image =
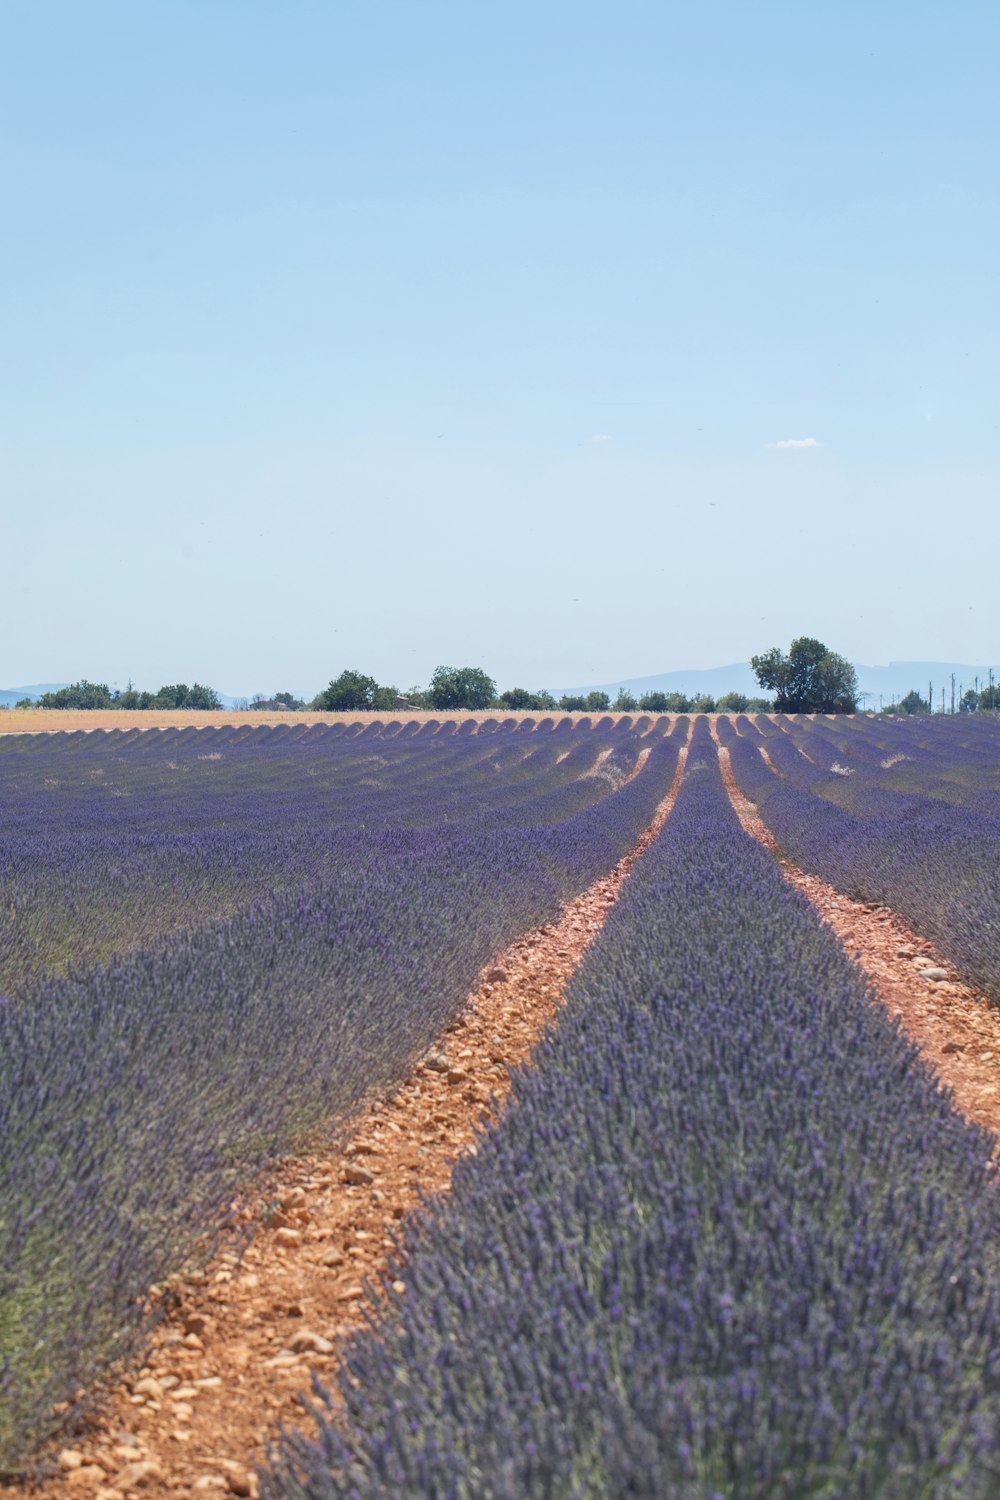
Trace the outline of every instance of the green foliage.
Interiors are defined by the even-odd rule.
[[[113,697],[107,684],[92,683],[86,679],[82,679],[76,683],[49,693],[42,694],[35,705],[42,708],[65,709],[107,709],[115,706]]]
[[[503,691],[492,706],[519,711],[545,711],[553,709],[558,706],[554,697],[546,691],[533,692],[517,687]]]
[[[685,694],[675,691],[668,693],[653,691],[640,696],[639,705],[640,710],[657,713],[686,713],[692,711],[692,707],[695,702],[712,701],[704,699],[693,699]],[[704,708],[697,711],[711,711]]]
[[[190,688],[183,683],[161,687],[153,698],[151,706],[157,708],[168,708],[208,710],[215,710],[222,706],[220,697],[214,690],[196,682]]]
[[[926,714],[931,712],[931,706],[929,702],[921,698],[918,692],[914,689],[905,694],[899,701],[888,705],[884,711],[888,713],[899,714]]]
[[[613,710],[617,712],[634,712],[638,707],[638,701],[633,694],[624,688],[620,688],[618,693],[612,705]]]
[[[605,712],[609,710],[611,706],[610,699],[607,693],[602,691],[593,691],[585,695],[564,695],[558,702],[556,706],[560,709],[568,711]]]
[[[316,696],[312,706],[318,710],[331,712],[369,710],[378,707],[377,698],[381,690],[374,678],[350,669],[345,669],[338,678],[331,681],[327,689]]]
[[[78,683],[41,696],[35,706],[29,699],[18,705],[62,709],[164,709],[181,708],[215,710],[222,707],[221,698],[215,690],[197,683],[189,687],[182,683],[162,687],[155,693],[135,689],[130,682],[124,690],[112,693],[106,684],[96,684],[82,678]]]
[[[747,696],[737,691],[732,691],[721,696],[716,702],[716,711],[722,713],[746,713],[750,700]]]
[[[482,669],[471,667],[453,668],[439,665],[433,675],[429,691],[432,707],[441,710],[452,710],[456,709],[479,710],[488,708],[496,697],[496,684]]]
[[[815,638],[802,637],[793,640],[787,656],[776,646],[750,660],[760,686],[775,693],[773,708],[779,712],[855,712],[857,705],[858,688],[855,671],[852,665]]]

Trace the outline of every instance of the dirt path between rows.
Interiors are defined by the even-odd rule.
[[[892,908],[850,899],[816,876],[803,871],[779,854],[772,834],[737,785],[726,745],[718,745],[723,780],[744,829],[778,856],[787,880],[807,897],[869,979],[879,999],[894,1016],[954,1097],[965,1116],[1000,1136],[1000,1011],[978,989],[966,982],[930,942],[913,931]],[[941,978],[922,977],[921,970],[936,970]]]
[[[684,745],[671,787],[635,848],[612,871],[563,908],[557,920],[525,934],[487,967],[464,1012],[412,1076],[392,1096],[371,1104],[358,1119],[346,1148],[289,1159],[261,1189],[253,1208],[257,1231],[246,1253],[225,1250],[206,1274],[189,1275],[170,1289],[176,1305],[152,1337],[144,1365],[111,1393],[87,1427],[53,1457],[54,1472],[15,1488],[0,1488],[4,1498],[82,1496],[97,1500],[154,1500],[168,1495],[257,1494],[255,1470],[278,1426],[299,1420],[314,1371],[329,1383],[335,1369],[337,1339],[362,1322],[369,1301],[364,1283],[380,1285],[387,1296],[406,1296],[405,1280],[383,1285],[394,1234],[405,1238],[407,1217],[421,1195],[446,1191],[456,1159],[475,1150],[476,1135],[493,1119],[509,1088],[509,1069],[524,1061],[562,1002],[567,982],[613,906],[634,862],[658,834],[676,798],[688,750]]]

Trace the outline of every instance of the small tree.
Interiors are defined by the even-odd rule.
[[[732,691],[721,696],[717,701],[716,708],[717,712],[725,714],[735,713],[741,714],[746,712],[750,701],[748,697],[737,691]]]
[[[474,711],[488,708],[496,696],[496,684],[482,669],[471,667],[454,668],[439,665],[432,677],[429,694],[433,708],[440,710],[466,709]]]
[[[585,697],[578,695],[563,695],[559,700],[557,706],[561,710],[573,712],[574,711],[585,711],[587,706]]]
[[[613,710],[617,712],[634,712],[638,707],[638,700],[627,690],[621,687],[612,705]]]
[[[779,712],[852,712],[856,711],[858,691],[856,674],[852,665],[814,638],[801,637],[793,640],[787,657],[777,646],[750,660],[760,686],[775,692],[774,709]]]
[[[586,695],[585,703],[587,711],[592,712],[603,712],[610,710],[610,701],[609,696],[606,692],[600,691],[593,691]]]
[[[886,712],[898,714],[906,714],[910,715],[928,713],[932,712],[930,702],[922,699],[917,689],[912,689],[897,702],[889,705]]]

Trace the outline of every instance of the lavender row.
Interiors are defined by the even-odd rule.
[[[817,874],[853,898],[890,905],[989,995],[1000,1002],[1000,895],[995,878],[1000,847],[1000,815],[944,801],[940,797],[880,788],[870,776],[833,774],[802,755],[790,737],[763,736],[748,720],[738,721],[739,735],[720,720],[719,731],[729,745],[734,773],[743,793],[752,799],[783,850],[803,868]],[[760,751],[764,749],[774,769],[769,769]]]
[[[781,718],[776,722],[795,746],[828,776],[850,780],[850,787],[840,785],[839,793],[858,800],[861,788],[927,797],[994,817],[1000,809],[1000,727],[993,715],[896,719],[850,718]],[[838,787],[832,783],[827,792],[837,797]]]
[[[562,901],[612,866],[638,839],[675,774],[678,740],[659,738],[638,776],[593,804],[570,809],[562,820],[522,827],[470,826],[354,832],[354,857],[324,879],[270,895],[247,911],[165,936],[150,947],[43,981],[0,1009],[0,1470],[48,1425],[51,1408],[137,1346],[146,1289],[220,1231],[233,1193],[261,1164],[289,1150],[321,1122],[328,1129],[370,1091],[392,1085],[456,1014],[483,964],[525,928],[553,917]]]
[[[721,783],[713,745],[702,728],[696,732],[678,802],[659,840],[639,862],[576,980],[562,1017],[515,1083],[503,1121],[455,1171],[452,1195],[432,1206],[409,1238],[402,1297],[390,1291],[382,1324],[352,1337],[314,1439],[289,1433],[263,1486],[268,1500],[386,1500],[397,1495],[516,1500],[596,1500],[607,1495],[705,1500],[851,1495],[852,1500],[986,1500],[1000,1484],[1000,1298],[997,1293],[999,1202],[987,1165],[991,1141],[959,1118],[807,903],[785,884],[773,859],[740,830]]]
[[[41,736],[0,738],[0,801],[6,810],[0,835],[0,994],[72,963],[104,961],[118,950],[150,942],[158,933],[243,909],[273,890],[304,886],[381,852],[373,837],[444,826],[453,832],[557,822],[599,800],[634,771],[643,749],[653,742],[631,729],[584,725],[549,731],[504,727],[470,736],[444,724],[434,736],[363,732],[293,736],[284,726],[234,738],[223,730]]]

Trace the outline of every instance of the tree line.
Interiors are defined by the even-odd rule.
[[[544,690],[534,691],[518,686],[498,692],[495,680],[479,667],[437,667],[427,688],[414,687],[401,695],[395,687],[379,685],[374,678],[353,670],[346,670],[308,705],[320,711],[388,710],[405,707],[443,711],[460,710],[622,712],[731,712],[764,711],[771,706],[767,698],[751,698],[734,691],[716,699],[706,694],[691,696],[678,692],[651,692],[638,696],[622,688],[613,700],[607,692],[596,690],[587,694],[555,696]]]
[[[961,692],[956,703],[953,696],[951,710],[964,714],[982,711],[988,712],[1000,710],[1000,684],[992,683],[981,689],[970,688]],[[930,690],[925,700],[916,689],[912,689],[897,701],[888,705],[883,712],[897,714],[931,714],[934,710],[932,704]],[[946,712],[943,705],[939,712]]]
[[[16,708],[91,709],[175,709],[180,708],[209,710],[222,708],[222,699],[215,690],[198,683],[165,685],[154,692],[135,689],[130,681],[124,690],[111,690],[105,683],[93,683],[84,678],[78,682],[57,690],[43,694],[36,700],[25,698],[17,701]]]
[[[750,660],[759,685],[774,697],[750,696],[734,690],[714,699],[710,694],[653,691],[637,695],[622,687],[614,698],[602,690],[557,698],[547,691],[514,687],[498,692],[495,680],[479,667],[437,666],[427,687],[413,687],[404,693],[356,669],[345,669],[308,703],[288,692],[234,701],[236,710],[395,711],[411,708],[447,712],[459,710],[691,713],[801,712],[856,712],[859,696],[855,667],[816,638],[800,637],[793,640],[787,653],[776,646]],[[36,703],[23,698],[16,707],[108,709],[221,709],[222,699],[215,690],[198,683],[166,685],[153,692],[135,689],[131,681],[123,691],[85,680],[40,696]],[[962,692],[956,706],[962,713],[1000,709],[1000,687],[991,681],[988,687]],[[883,711],[890,713],[930,713],[933,706],[914,689]]]

